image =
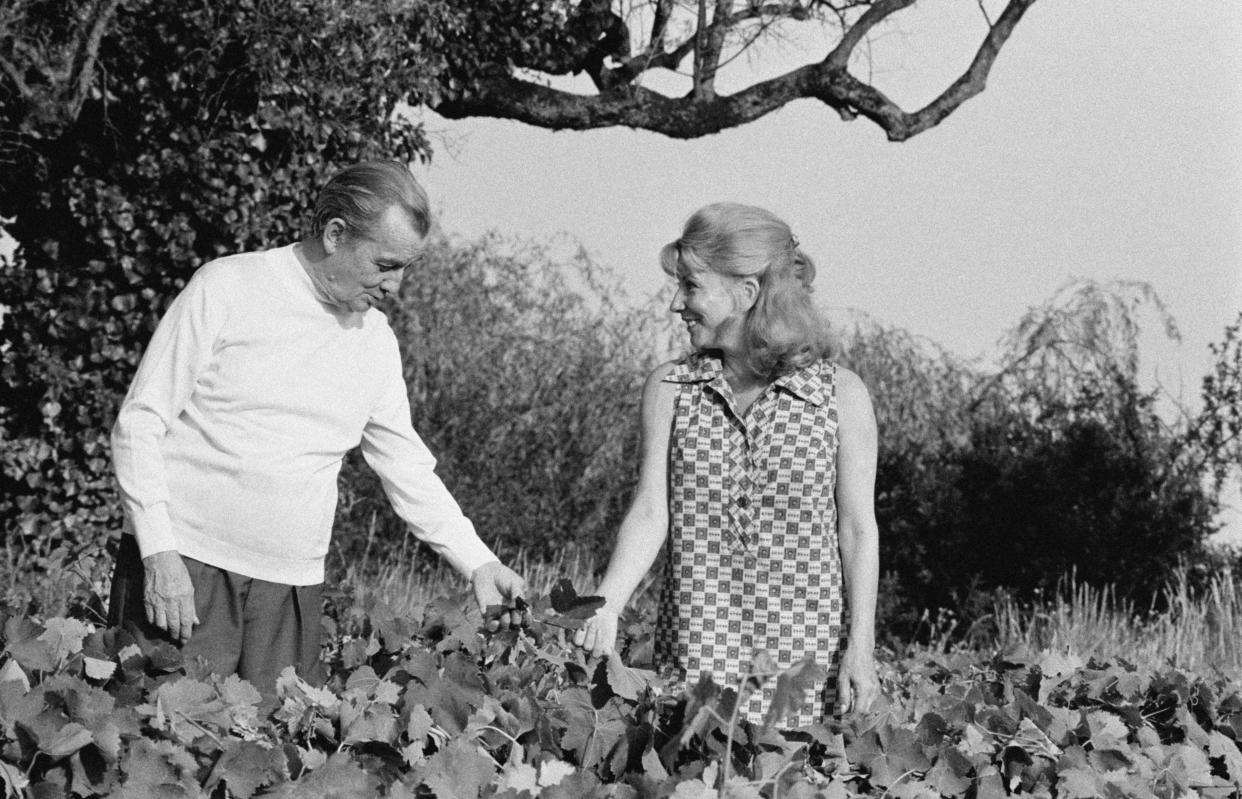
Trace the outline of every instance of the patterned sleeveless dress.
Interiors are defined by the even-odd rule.
[[[838,543],[835,495],[838,411],[835,390],[835,364],[825,360],[776,379],[744,413],[739,413],[718,356],[696,353],[679,362],[664,381],[678,384],[669,456],[670,535],[655,636],[655,662],[664,671],[692,686],[706,673],[721,687],[736,687],[749,671],[754,652],[765,649],[783,671],[810,653],[830,673],[827,680],[817,684],[802,709],[776,725],[787,728],[808,726],[838,715],[836,679],[848,632]],[[771,679],[740,709],[749,721],[761,724],[770,704],[776,680]]]

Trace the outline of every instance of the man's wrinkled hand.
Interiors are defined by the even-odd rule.
[[[524,602],[520,608],[517,602],[525,590],[525,580],[515,572],[497,561],[492,561],[477,568],[472,577],[472,585],[479,608],[483,614],[487,631],[492,632],[529,624],[529,610],[525,610]]]
[[[144,575],[144,606],[148,622],[165,631],[182,644],[189,640],[193,626],[199,622],[194,605],[194,588],[184,563],[178,552],[170,550],[151,555],[143,559]]]

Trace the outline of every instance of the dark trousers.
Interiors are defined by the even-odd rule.
[[[300,676],[318,685],[322,680],[320,661],[322,585],[292,586],[246,577],[183,556],[195,593],[195,607],[199,621],[181,650],[188,662],[196,656],[208,661],[211,671],[224,675],[235,673],[253,684],[269,701],[274,696],[276,681],[282,670],[292,664]],[[135,538],[124,534],[118,554],[109,603],[109,625],[122,627],[135,635],[144,648],[161,641],[177,644],[167,633],[147,621],[143,600],[143,566]]]

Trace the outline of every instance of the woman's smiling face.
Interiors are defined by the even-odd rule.
[[[710,349],[731,350],[737,347],[741,340],[742,325],[748,305],[741,300],[741,279],[704,269],[694,270],[683,267],[677,271],[677,288],[669,309],[680,316],[686,324],[692,347],[697,351]]]

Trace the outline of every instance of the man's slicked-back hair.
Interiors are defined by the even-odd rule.
[[[334,218],[343,219],[348,235],[366,237],[371,234],[389,207],[396,205],[402,209],[421,236],[426,236],[430,228],[430,212],[428,196],[404,164],[396,161],[368,161],[349,166],[336,173],[322,189],[317,199],[311,227],[312,236],[318,237],[322,235],[329,221]]]

